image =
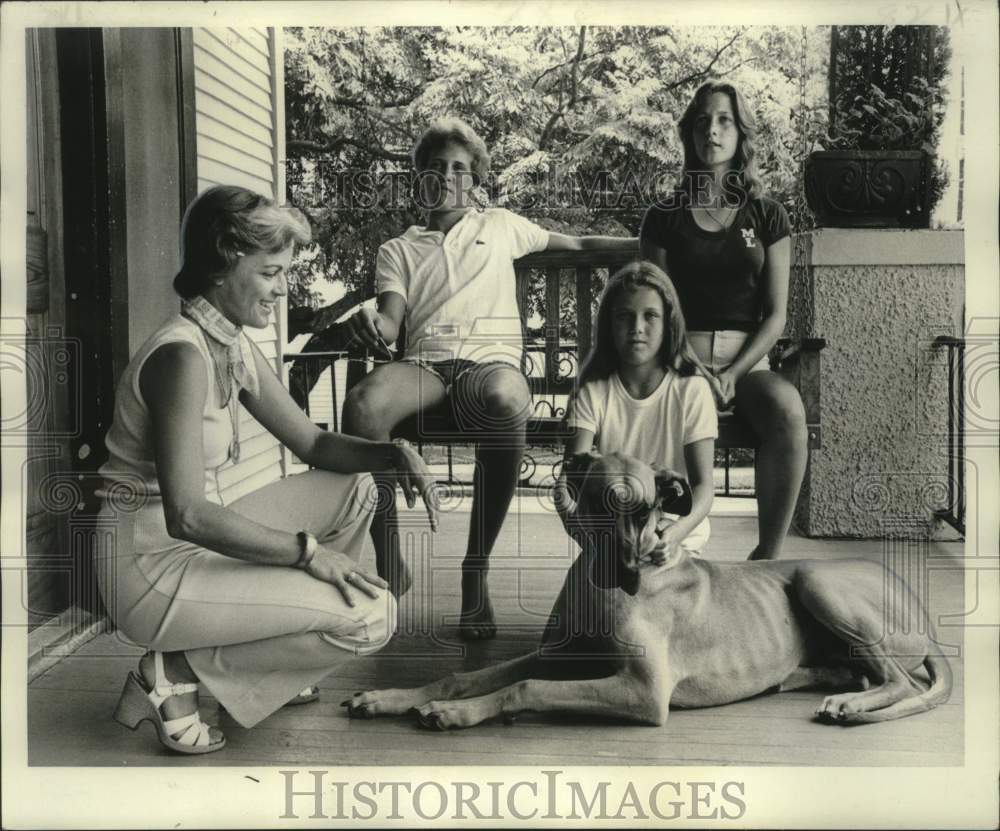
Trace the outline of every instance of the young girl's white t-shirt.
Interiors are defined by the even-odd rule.
[[[699,440],[718,437],[718,420],[714,400],[707,380],[699,375],[683,376],[668,369],[661,383],[651,395],[643,399],[630,397],[616,372],[608,378],[588,382],[579,389],[570,404],[568,418],[569,426],[594,432],[598,453],[620,452],[656,466],[663,465],[688,477],[683,446]],[[707,517],[684,539],[684,547],[699,552],[709,538],[710,526]]]

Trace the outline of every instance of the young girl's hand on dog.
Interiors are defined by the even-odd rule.
[[[679,546],[686,535],[677,531],[676,521],[666,516],[661,516],[657,523],[656,532],[659,539],[649,555],[650,561],[653,565],[663,565],[675,556]]]

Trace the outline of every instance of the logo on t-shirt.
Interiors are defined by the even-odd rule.
[[[742,228],[741,232],[743,240],[747,248],[755,248],[755,232],[753,228]]]

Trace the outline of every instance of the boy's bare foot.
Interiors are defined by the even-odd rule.
[[[488,640],[496,637],[497,628],[487,586],[487,572],[479,569],[462,570],[462,607],[458,630],[459,637],[464,640]]]
[[[395,556],[376,554],[377,574],[387,581],[390,592],[397,600],[408,592],[412,584],[412,578],[408,566],[398,552]]]
[[[747,559],[750,561],[772,559],[777,559],[774,555],[768,552],[765,552],[758,544],[750,554]]]

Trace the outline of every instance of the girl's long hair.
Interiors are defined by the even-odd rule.
[[[687,339],[686,325],[675,288],[667,276],[658,266],[648,261],[633,261],[620,269],[608,280],[600,299],[592,349],[582,364],[578,374],[577,387],[590,381],[607,378],[619,369],[619,357],[614,345],[612,326],[613,307],[616,300],[624,291],[644,287],[654,289],[660,297],[664,310],[664,328],[663,339],[658,355],[661,366],[685,375],[701,374],[708,378],[708,372],[696,356]]]
[[[712,79],[702,84],[695,93],[679,122],[679,132],[684,150],[684,161],[682,174],[681,189],[690,192],[694,184],[692,177],[704,168],[704,163],[699,159],[694,143],[695,120],[713,93],[724,93],[729,97],[739,134],[739,139],[735,155],[733,171],[736,185],[752,200],[764,195],[764,187],[759,172],[756,156],[755,139],[757,128],[755,117],[742,94],[732,83]]]

